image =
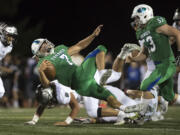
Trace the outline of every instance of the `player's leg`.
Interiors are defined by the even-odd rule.
[[[119,112],[119,110],[115,110],[115,109],[107,107],[105,108],[99,107],[99,102],[101,101],[95,98],[89,97],[85,97],[84,95],[83,99],[84,105],[87,113],[89,117],[97,119],[101,118],[102,120],[102,117],[110,117],[114,116],[113,118],[113,120],[115,116],[116,118],[116,120]]]
[[[160,85],[161,89],[160,93],[163,98],[171,104],[180,104],[180,96],[179,95],[174,93],[173,86],[173,77],[170,78],[166,81]]]
[[[121,74],[123,70],[124,62],[126,58],[132,51],[137,50],[138,50],[139,52],[140,48],[138,45],[134,44],[126,43],[128,44],[125,44],[121,50],[121,51],[116,58],[113,64],[112,69],[113,70],[107,70],[103,75],[100,80],[100,84],[103,85],[119,80],[121,76]]]
[[[178,94],[180,94],[180,71],[178,74],[177,86],[178,84],[177,89]]]
[[[109,83],[114,82],[120,79],[122,71],[123,71],[124,61],[122,58],[118,57],[117,56],[113,64],[112,69],[112,70],[110,69],[105,72],[101,77],[100,75],[100,85],[104,85]]]
[[[121,49],[121,51],[116,58],[113,64],[112,69],[113,70],[107,70],[100,78],[100,84],[103,85],[119,80],[121,76],[122,70],[123,72],[124,61],[126,57],[130,52],[124,47]]]
[[[143,104],[138,104],[130,106],[122,105],[123,104],[119,102],[114,95],[115,94],[113,94],[105,88],[99,85],[95,82],[95,81],[90,84],[92,85],[89,85],[90,93],[91,91],[90,95],[93,97],[103,100],[107,101],[110,106],[116,109],[119,109],[123,111],[128,112],[138,111],[142,110]]]
[[[91,97],[83,97],[83,99],[85,107],[87,113],[91,118],[95,118],[97,123],[112,122],[116,122],[116,125],[121,125],[125,123],[124,118],[126,117],[131,118],[133,117],[134,119],[136,115],[137,117],[137,114],[135,113],[125,113],[121,111],[113,109],[114,108],[108,108],[110,107],[103,108],[99,107],[99,100]],[[116,96],[120,97],[124,95],[123,93],[122,95],[123,92],[119,94],[118,92],[115,92],[116,89],[113,90],[115,94],[118,94],[118,95],[115,96],[118,97]],[[133,103],[128,101],[122,100],[126,103],[125,104],[129,105],[133,105]],[[135,102],[134,104],[136,104]]]
[[[103,51],[104,52],[106,52],[106,50],[104,46],[98,46],[94,51],[89,54],[88,55],[85,59],[83,63],[82,63],[80,67],[78,67],[76,72],[74,75],[72,83],[73,83],[72,86],[73,89],[77,90],[77,92],[81,95],[85,96],[89,96],[97,98],[102,100],[106,100],[109,104],[111,106],[114,108],[124,110],[127,108],[124,106],[123,106],[120,108],[121,105],[114,96],[113,94],[112,94],[104,88],[98,85],[94,79],[94,75],[96,71],[96,62],[95,62],[97,54]],[[131,108],[133,109],[132,111],[138,108]]]
[[[103,86],[114,95],[115,95],[115,96],[119,102],[123,104],[124,105],[128,105],[126,106],[130,105],[130,106],[138,104],[137,103],[137,102],[126,95],[125,95],[123,91],[118,88],[108,85],[105,85],[107,86]]]
[[[155,86],[162,84],[161,87],[162,87],[164,82],[170,78],[172,77],[175,72],[175,67],[173,63],[172,64],[168,62],[164,62],[164,63],[158,65],[154,71],[141,83],[140,90],[145,91],[149,91]]]

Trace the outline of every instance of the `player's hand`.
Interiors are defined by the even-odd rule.
[[[65,121],[63,122],[57,122],[53,124],[56,126],[67,126],[70,125],[65,122]]]
[[[40,64],[39,71],[44,71],[48,66],[48,62],[49,61],[45,60]]]
[[[133,61],[131,56],[129,55],[128,55],[125,60],[125,63],[131,63]]]
[[[31,121],[26,122],[23,124],[28,125],[35,125],[37,123],[35,122],[31,120]]]
[[[99,25],[94,31],[92,35],[96,37],[97,36],[99,35],[103,26],[104,25]]]
[[[176,65],[179,66],[180,66],[180,51],[178,51],[177,54],[176,61]]]

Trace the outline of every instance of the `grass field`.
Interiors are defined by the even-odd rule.
[[[132,125],[115,126],[112,124],[74,124],[67,127],[57,127],[53,126],[54,121],[55,122],[64,120],[68,114],[70,110],[67,108],[61,108],[47,109],[37,125],[36,126],[32,126],[24,125],[24,122],[31,120],[33,113],[34,115],[35,108],[33,109],[4,109],[0,108],[0,135],[57,135],[61,134],[66,135],[66,134],[77,135],[90,135],[88,134],[97,135],[122,135],[176,135],[180,135],[180,107],[170,107],[167,114],[165,115],[165,119],[164,121],[154,122],[149,122],[143,125],[144,126]],[[79,116],[86,117],[85,109],[81,109]]]

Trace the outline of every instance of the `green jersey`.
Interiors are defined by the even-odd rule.
[[[172,51],[171,47],[169,43],[169,39],[168,36],[156,32],[156,29],[161,26],[167,23],[165,19],[165,18],[159,16],[155,16],[155,17],[148,21],[147,25],[143,28],[139,28],[136,33],[136,36],[141,46],[144,45],[148,50],[150,58],[155,62],[160,62],[164,60],[170,60],[174,61],[175,60],[174,55]]]
[[[71,58],[68,54],[67,51],[68,49],[69,48],[63,45],[61,45],[57,46],[54,50],[54,53],[43,58],[42,57],[38,63],[38,67],[42,62],[43,60],[47,60],[51,62],[54,66],[56,71],[56,75],[55,77],[58,81],[64,85],[69,86],[71,86],[72,80],[72,76],[75,71],[77,66],[73,63]]]

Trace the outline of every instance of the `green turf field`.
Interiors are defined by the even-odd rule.
[[[135,125],[131,125],[115,126],[112,124],[83,124],[85,125],[78,124],[74,124],[70,126],[66,127],[57,127],[53,126],[54,121],[55,122],[64,120],[68,114],[70,110],[67,108],[61,108],[47,109],[37,125],[36,126],[32,126],[24,125],[24,122],[31,120],[33,114],[35,110],[36,109],[4,109],[0,108],[0,135],[57,135],[61,134],[66,135],[64,134],[79,135],[90,135],[88,134],[97,135],[111,135],[109,134],[116,135],[121,135],[119,134],[126,135],[180,135],[180,107],[170,107],[165,117],[166,118],[164,121],[154,122],[149,122],[142,126]],[[85,117],[86,115],[84,109],[81,109],[79,116]]]

